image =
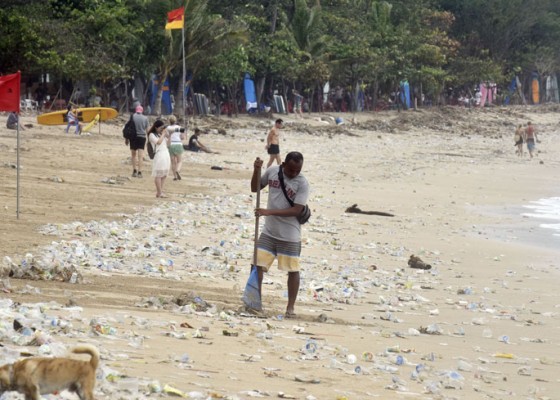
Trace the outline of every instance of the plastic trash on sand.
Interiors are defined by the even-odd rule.
[[[242,298],[243,303],[249,308],[259,311],[262,310],[262,306],[261,297],[259,291],[258,275],[258,271],[256,267],[252,266],[250,275],[245,288]]]

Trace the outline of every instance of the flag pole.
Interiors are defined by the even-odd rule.
[[[20,124],[19,111],[18,114],[18,118],[16,126],[17,126],[17,133],[16,156],[16,211],[16,219],[19,219],[20,209],[19,205],[20,201],[20,131],[19,126],[20,128]]]
[[[186,65],[185,56],[185,29],[184,16],[183,16],[182,39],[182,62],[183,66],[182,85],[182,91],[183,111],[182,109],[183,117],[183,122],[186,126],[188,125],[186,117],[186,98],[185,93],[186,87],[185,89],[186,81],[186,73],[185,68],[186,70],[185,63]]]

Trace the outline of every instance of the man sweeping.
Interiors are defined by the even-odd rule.
[[[298,152],[291,152],[286,155],[285,160],[281,165],[269,167],[259,179],[263,161],[257,157],[254,163],[254,169],[251,181],[251,192],[257,192],[268,185],[269,189],[267,208],[256,208],[255,217],[265,216],[266,218],[263,230],[257,242],[256,249],[256,263],[255,267],[258,274],[258,284],[259,294],[263,293],[262,288],[263,275],[277,258],[279,269],[288,273],[288,302],[285,315],[286,319],[296,317],[294,309],[300,283],[299,262],[301,250],[301,226],[298,218],[307,202],[310,188],[307,180],[301,173],[304,159],[302,154]],[[282,187],[282,180],[284,186],[285,192]]]

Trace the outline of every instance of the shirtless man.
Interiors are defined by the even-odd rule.
[[[267,137],[267,143],[265,148],[270,156],[267,166],[267,168],[271,166],[275,159],[279,166],[281,163],[279,144],[279,136],[280,134],[279,129],[281,129],[283,125],[283,119],[276,119],[274,127],[270,131]]]
[[[525,130],[525,139],[530,157],[531,158],[533,158],[533,154],[535,150],[535,142],[537,138],[536,136],[537,136],[536,132],[530,121],[529,121]]]

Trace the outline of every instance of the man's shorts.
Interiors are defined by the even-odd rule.
[[[269,236],[265,234],[261,234],[257,243],[257,266],[262,267],[264,271],[268,271],[276,258],[278,261],[278,269],[282,271],[291,272],[295,272],[299,271],[299,260],[301,252],[301,242],[289,242],[280,240]]]
[[[144,150],[146,142],[146,138],[144,137],[139,137],[137,136],[135,137],[129,141],[130,150]]]
[[[279,154],[280,152],[279,145],[277,144],[271,144],[268,149],[268,154],[273,155]]]
[[[535,148],[535,143],[534,139],[527,139],[526,144],[527,142],[527,147],[529,151],[533,151]]]

